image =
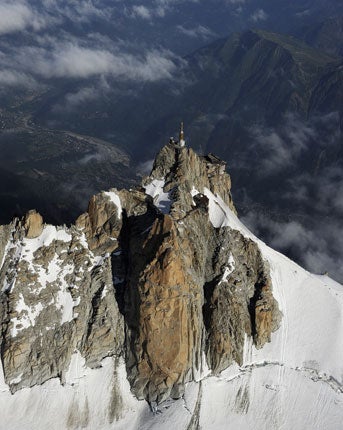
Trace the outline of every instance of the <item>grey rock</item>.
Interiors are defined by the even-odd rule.
[[[234,361],[241,364],[245,339],[250,336],[258,349],[271,340],[271,333],[279,327],[281,315],[273,295],[269,269],[256,243],[229,227],[214,228],[209,218],[209,199],[205,194],[207,190],[217,196],[235,213],[231,192],[231,181],[223,162],[213,155],[201,157],[188,148],[171,143],[162,148],[156,159],[150,176],[144,179],[142,186],[129,190],[112,190],[92,197],[87,212],[79,217],[72,228],[44,226],[37,214],[32,212],[23,220],[15,220],[11,225],[0,227],[0,280],[1,356],[6,381],[12,392],[41,383],[58,376],[63,384],[74,351],[79,351],[89,367],[97,368],[105,357],[125,357],[129,382],[135,395],[151,402],[160,402],[169,397],[181,397],[185,383],[201,377],[205,358],[213,373],[219,373]],[[158,204],[158,197],[149,196],[144,190],[156,179],[163,185],[163,193],[170,199],[170,209]],[[109,419],[114,421],[120,412],[120,392],[115,390]],[[71,427],[76,419],[71,408],[68,421]],[[84,415],[87,422],[87,404]]]

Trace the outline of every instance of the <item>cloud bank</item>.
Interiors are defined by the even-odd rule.
[[[26,29],[30,29],[35,31],[43,28],[46,24],[44,17],[39,14],[25,2],[6,2],[8,1],[0,3],[0,35],[21,31]]]
[[[125,79],[149,81],[171,78],[172,74],[176,67],[171,53],[154,50],[147,52],[140,56],[118,51],[110,52],[110,51],[97,48],[89,48],[73,44],[66,45],[58,43],[49,49],[38,47],[23,47],[19,49],[12,60],[12,65],[21,70],[29,72],[47,79],[54,78],[87,78],[97,75],[110,75],[119,79]]]
[[[314,116],[311,120],[304,121],[293,114],[286,114],[283,125],[279,128],[270,128],[259,125],[249,129],[253,140],[252,149],[255,153],[254,174],[260,181],[256,188],[271,205],[254,205],[254,196],[245,194],[245,201],[242,205],[246,212],[243,220],[257,235],[262,237],[271,246],[286,254],[291,256],[312,272],[321,273],[327,272],[339,282],[343,282],[343,267],[341,263],[343,244],[343,173],[338,155],[343,141],[338,111],[319,117]],[[252,167],[251,154],[242,163],[247,169]],[[275,190],[271,187],[265,188],[266,181],[275,183]],[[277,188],[280,182],[283,192]]]

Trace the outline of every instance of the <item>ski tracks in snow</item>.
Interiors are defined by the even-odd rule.
[[[191,420],[187,428],[187,430],[200,430],[199,421],[200,423],[200,413],[202,397],[202,383],[200,380],[199,384],[198,382],[199,386],[198,393],[196,403],[194,409]]]
[[[271,271],[273,294],[277,293],[279,306],[282,313],[281,327],[278,329],[282,332],[279,334],[281,343],[280,356],[280,365],[278,365],[277,386],[281,386],[284,384],[285,374],[286,373],[284,364],[286,357],[286,351],[288,340],[289,324],[286,298],[284,289],[285,287],[282,281],[282,267],[277,263],[270,259],[269,262]],[[279,399],[278,404],[272,409],[278,414],[275,418],[278,422],[278,428],[282,428],[284,423],[280,422],[285,415],[283,410],[285,402]],[[283,389],[279,395],[283,397]]]

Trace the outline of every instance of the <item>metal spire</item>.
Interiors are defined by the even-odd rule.
[[[185,146],[184,133],[184,124],[182,121],[180,125],[179,142],[180,146]]]

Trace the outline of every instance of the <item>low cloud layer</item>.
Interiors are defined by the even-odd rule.
[[[73,44],[65,45],[56,44],[51,51],[43,48],[27,47],[21,48],[14,58],[15,65],[24,70],[26,69],[35,75],[39,75],[45,78],[59,78],[63,77],[72,78],[86,78],[96,75],[111,75],[118,78],[149,81],[153,81],[166,78],[170,78],[176,66],[172,60],[170,54],[166,52],[160,52],[155,50],[146,52],[144,55],[138,56],[123,52],[112,52],[100,49],[88,48]]]
[[[153,15],[152,10],[143,5],[136,5],[132,7],[131,12],[131,16],[133,17],[145,19],[149,20],[151,19]]]
[[[308,217],[306,220],[277,221],[271,216],[254,211],[252,211],[241,220],[256,234],[261,237],[272,247],[290,256],[303,266],[312,272],[318,274],[323,274],[326,272],[339,282],[343,282],[343,268],[341,262],[341,252],[343,245],[343,238],[342,234],[343,222],[337,219],[329,218],[312,218]]]
[[[0,85],[4,91],[8,87],[17,88],[28,87],[33,88],[37,86],[37,82],[30,76],[24,73],[17,72],[10,69],[4,69],[0,71]]]
[[[153,0],[148,3],[142,4],[137,4],[130,7],[125,7],[126,15],[132,18],[136,18],[146,20],[150,20],[158,18],[164,18],[168,13],[173,12],[175,8],[180,7],[186,3],[200,3],[200,0]]]
[[[309,270],[316,273],[328,272],[332,277],[341,282],[343,281],[343,267],[341,263],[343,244],[343,178],[342,161],[339,156],[343,138],[340,128],[339,116],[336,111],[307,121],[301,120],[294,115],[286,115],[282,126],[277,129],[260,126],[253,127],[250,131],[253,142],[252,149],[256,153],[254,168],[258,173],[253,174],[262,182],[254,188],[262,193],[264,201],[270,201],[256,207],[256,196],[245,194],[243,206],[248,211],[243,220],[257,235],[261,236],[271,246],[290,256]],[[247,168],[252,166],[250,157],[242,162]],[[271,185],[266,188],[266,180],[275,183],[275,190]]]
[[[260,21],[264,21],[267,20],[268,16],[266,12],[262,9],[257,9],[250,17],[250,19],[251,21],[256,23]]]
[[[111,76],[120,80],[151,81],[170,78],[182,61],[160,46],[163,40],[148,45],[135,34],[136,20],[142,21],[153,28],[155,22],[166,23],[166,31],[177,32],[188,38],[188,44],[200,44],[217,37],[217,33],[213,28],[202,23],[201,19],[192,22],[181,9],[187,6],[187,11],[192,4],[195,10],[205,7],[200,0],[149,0],[145,2],[135,1],[129,3],[122,0],[111,2],[107,0],[0,0],[0,35],[7,35],[0,43],[0,69],[1,83],[6,87],[15,85],[31,87],[42,79],[67,78],[76,78],[85,79],[98,75]],[[221,9],[229,15],[231,11],[245,6],[246,0],[209,0],[213,7]],[[256,18],[264,19],[262,12],[257,9]],[[170,23],[170,16],[179,18]],[[133,35],[132,40],[126,38]],[[8,38],[14,36],[13,40]]]
[[[149,159],[151,160],[148,160],[139,164],[138,165],[136,169],[139,176],[146,176],[150,174],[153,167],[154,159]]]
[[[5,87],[17,85],[31,87],[42,79],[67,78],[87,79],[93,76],[110,76],[119,80],[152,81],[171,78],[176,68],[182,61],[169,51],[161,48],[153,48],[143,47],[117,38],[114,40],[102,34],[82,31],[79,35],[75,30],[78,25],[87,25],[87,22],[109,22],[115,15],[120,1],[111,6],[109,2],[103,0],[95,1],[88,0],[78,1],[74,0],[64,1],[40,0],[32,4],[24,0],[12,2],[0,2],[0,34],[6,34],[21,33],[26,35],[16,47],[10,42],[5,39],[0,41],[0,82]],[[137,14],[150,18],[149,11],[143,6],[136,5],[132,10]],[[169,7],[169,2],[157,2],[165,7]],[[74,28],[73,33],[66,31],[67,27]]]
[[[25,2],[15,1],[13,2],[6,2],[0,3],[0,35],[21,31],[27,29],[38,30],[45,26],[46,24],[44,17],[39,14]]]
[[[316,148],[319,157],[320,151],[330,149],[340,138],[339,114],[336,111],[320,117],[314,115],[310,121],[303,121],[297,115],[290,113],[286,114],[281,127],[275,128],[267,127],[263,125],[256,125],[249,129],[252,143],[252,148],[259,156],[257,161],[260,174],[264,176],[268,176],[284,170],[296,165],[299,161],[311,148]],[[251,159],[247,158],[244,163],[249,167]]]
[[[201,39],[206,40],[208,39],[216,36],[216,34],[211,30],[207,27],[200,25],[196,27],[192,28],[188,28],[178,24],[177,28],[179,32],[189,37],[196,38],[203,38]]]
[[[80,44],[76,41],[71,43],[58,41],[54,39],[47,43],[40,46],[21,46],[11,55],[3,55],[0,70],[0,81],[5,85],[22,85],[26,84],[30,86],[39,78],[49,79],[58,78],[72,78],[85,79],[95,76],[110,76],[117,79],[123,80],[146,81],[151,82],[163,79],[171,79],[176,68],[183,62],[169,51],[153,49],[140,54],[128,53],[121,45],[112,45],[111,50],[101,48],[94,43],[90,47],[85,43]]]

